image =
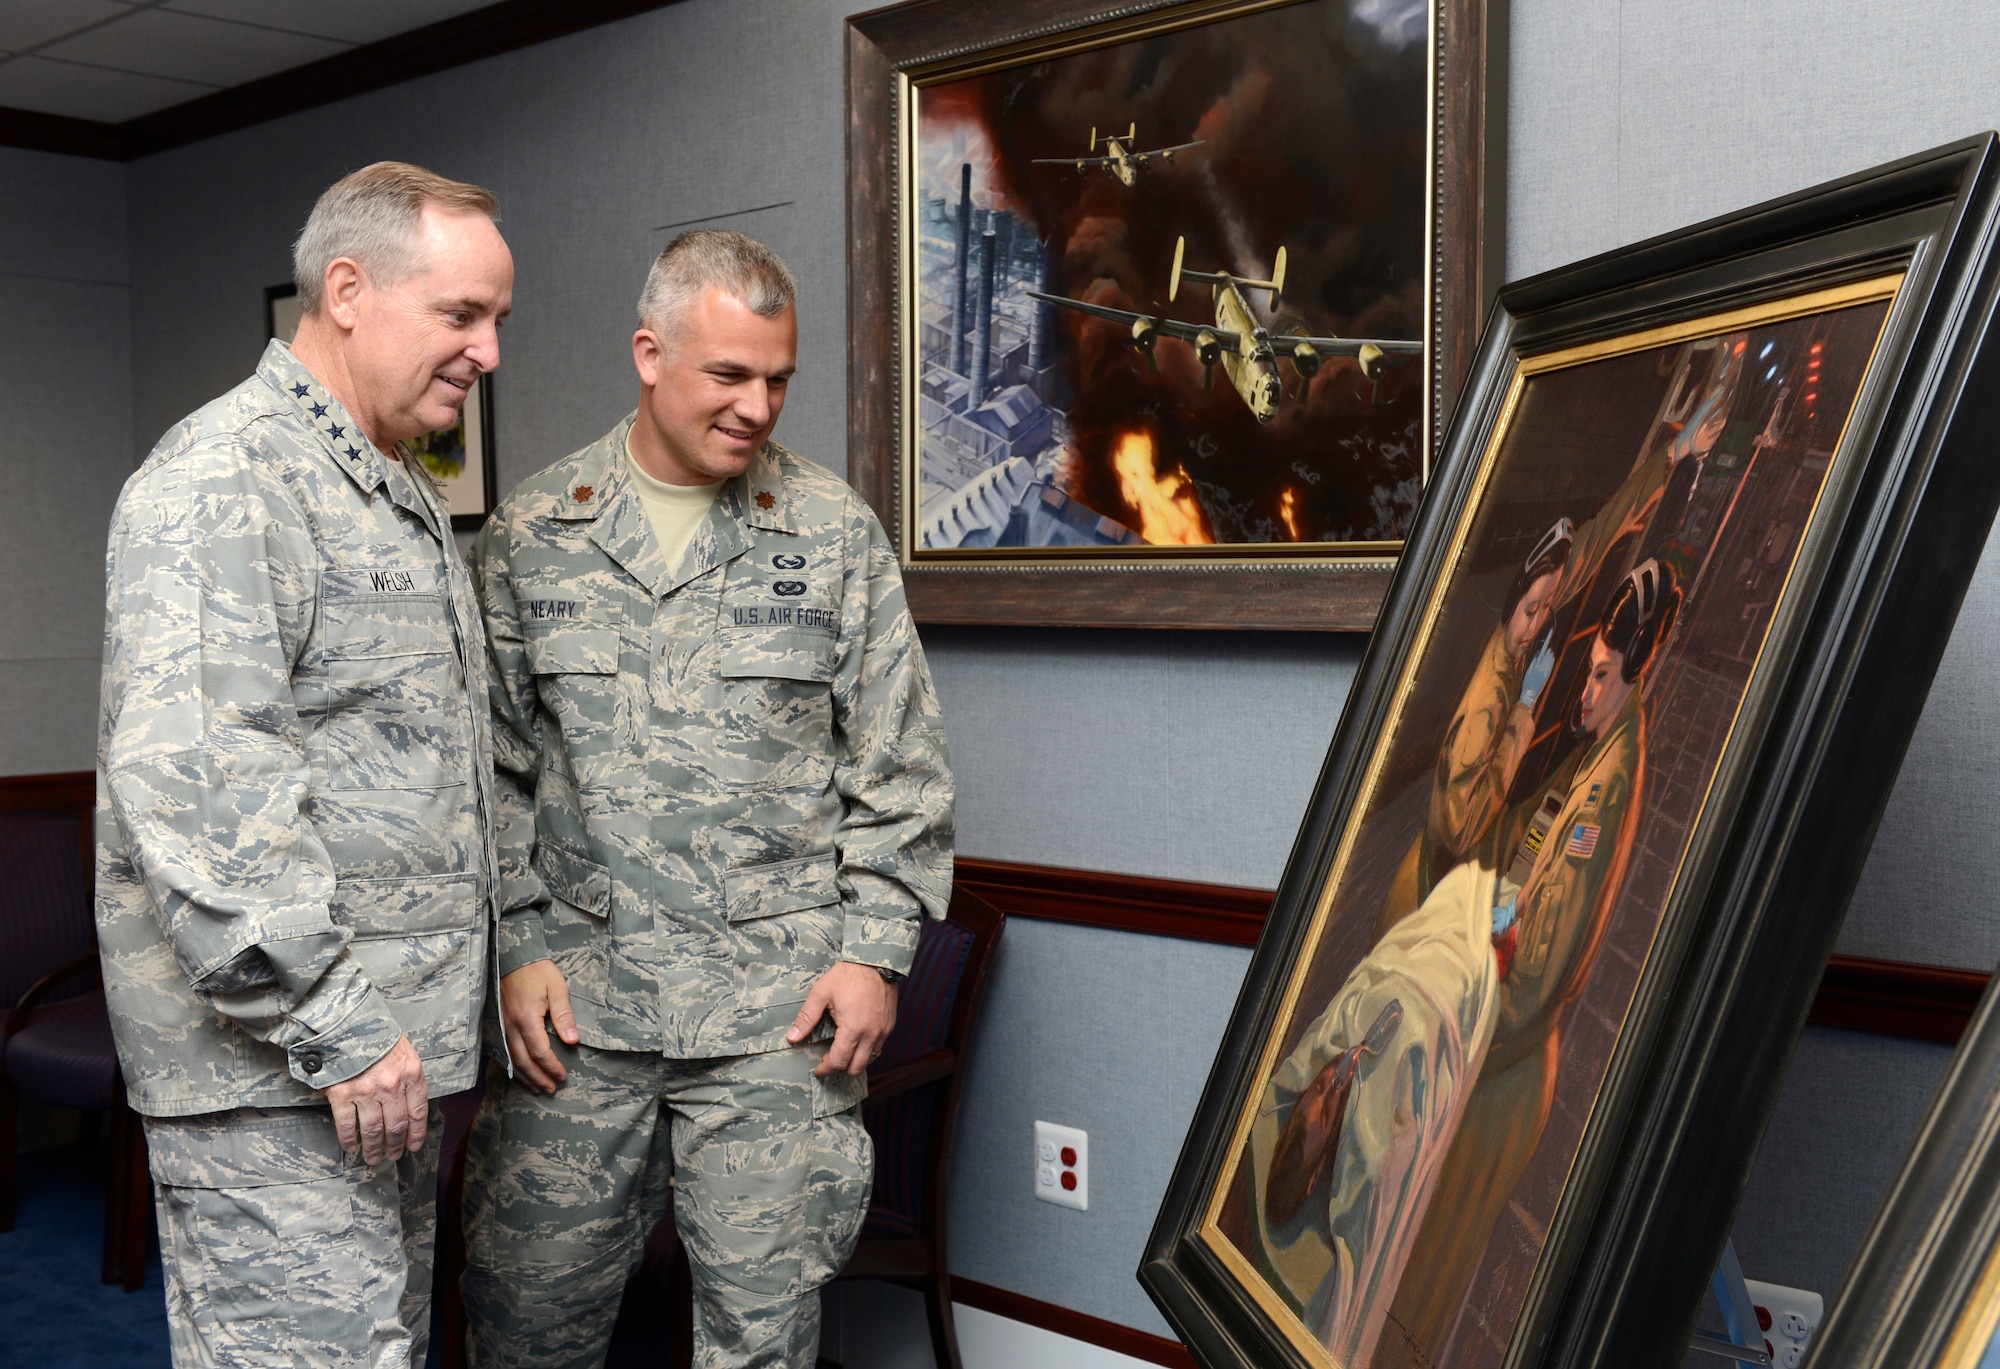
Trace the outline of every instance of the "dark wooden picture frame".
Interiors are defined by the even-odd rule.
[[[1556,1157],[1550,1212],[1519,1279],[1476,1310],[1469,1293],[1449,1333],[1355,1363],[1538,1366],[1680,1363],[1775,1095],[1759,1083],[1781,1075],[1805,1020],[1887,795],[2000,499],[2000,346],[1984,342],[2000,289],[2000,143],[1986,134],[1515,284],[1501,291],[1425,501],[1400,563],[1138,1272],[1144,1287],[1207,1369],[1340,1364],[1242,1256],[1227,1258],[1218,1221],[1285,1032],[1315,1007],[1298,997],[1305,970],[1326,939],[1356,833],[1379,816],[1373,785],[1410,702],[1447,590],[1465,582],[1469,540],[1534,366],[1571,351],[1642,357],[1645,338],[1697,338],[1718,317],[1818,318],[1813,301],[1891,283],[1873,348],[1831,451],[1792,450],[1791,462],[1821,460],[1824,476],[1710,771],[1627,975],[1598,1074],[1583,1089],[1570,1149]],[[1547,830],[1549,849],[1588,858],[1600,834],[1596,825]],[[1501,1329],[1461,1355],[1468,1318]]]
[[[1809,1351],[1804,1369],[1978,1369],[1988,1363],[2000,1324],[2000,996],[1990,985],[1887,1195],[1850,1265],[1841,1287]]]
[[[452,513],[449,521],[454,532],[476,532],[482,527],[499,500],[494,421],[494,374],[480,375],[464,405],[460,425],[445,434],[432,434],[412,446],[449,501],[455,495],[472,506]],[[265,336],[290,342],[298,324],[297,287],[292,282],[265,287]],[[462,473],[453,479],[432,467],[423,444],[441,437],[464,448]]]
[[[903,430],[905,415],[901,277],[905,230],[899,152],[910,75],[973,55],[1006,56],[1088,28],[1095,34],[1142,30],[1167,9],[1193,16],[1240,7],[1240,0],[1144,0],[1115,6],[1105,0],[918,0],[854,17],[846,25],[849,199],[849,481],[877,511],[902,556],[908,599],[919,622],[1300,630],[1364,630],[1372,624],[1390,576],[1393,552],[1361,558],[1309,552],[1231,555],[1253,544],[1230,544],[1215,555],[1188,558],[1102,555],[1004,558],[964,564],[912,563]],[[1436,0],[1433,6],[1427,427],[1434,449],[1471,360],[1481,310],[1500,280],[1505,95],[1504,8],[1500,0]]]

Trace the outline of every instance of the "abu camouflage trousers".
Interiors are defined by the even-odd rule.
[[[396,1162],[370,1167],[341,1153],[331,1113],[323,1108],[242,1109],[193,1117],[144,1119],[159,1224],[174,1369],[335,1369],[403,1369],[424,1364],[428,1338],[442,1115],[434,1102],[426,1145]]]
[[[870,1199],[874,1148],[858,1117],[863,1079],[813,1077],[825,1043],[718,1060],[676,1061],[645,1053],[566,1046],[551,1039],[569,1074],[552,1097],[495,1078],[472,1126],[465,1181],[466,1273],[462,1284],[474,1369],[594,1369],[603,1364],[622,1293],[654,1224],[672,1207],[695,1290],[694,1343],[697,1369],[813,1369],[819,1334],[819,1290],[850,1256]]]

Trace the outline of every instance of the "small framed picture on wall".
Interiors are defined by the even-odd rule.
[[[497,495],[493,413],[493,375],[481,375],[462,406],[460,422],[452,428],[424,435],[405,444],[443,490],[455,531],[477,531],[491,512]],[[297,332],[302,312],[295,285],[289,282],[265,288],[267,335],[290,344]]]

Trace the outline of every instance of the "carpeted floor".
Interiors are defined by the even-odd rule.
[[[166,1369],[170,1361],[158,1256],[154,1254],[144,1287],[132,1293],[100,1281],[108,1148],[102,1142],[86,1150],[73,1144],[25,1152],[19,1158],[18,1217],[14,1231],[0,1234],[0,1369]]]
[[[72,1143],[20,1154],[17,1227],[0,1235],[0,1369],[169,1369],[170,1360],[158,1253],[154,1249],[145,1286],[131,1293],[100,1281],[108,1147],[101,1141],[88,1149]],[[663,1363],[667,1326],[642,1319],[624,1324],[609,1356],[610,1369]],[[434,1343],[430,1359],[434,1369],[438,1348]],[[829,1361],[821,1360],[822,1369],[839,1369]]]

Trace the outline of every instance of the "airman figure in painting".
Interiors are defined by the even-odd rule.
[[[467,1173],[467,1305],[474,1365],[551,1368],[602,1364],[621,1294],[649,1231],[671,1202],[694,1280],[698,1365],[811,1368],[817,1355],[819,1290],[849,1256],[870,1196],[873,1150],[858,1117],[866,1067],[894,1023],[897,980],[912,962],[923,915],[942,916],[949,897],[953,794],[939,709],[885,533],[862,501],[835,476],[769,440],[796,364],[796,315],[792,277],[769,249],[739,234],[710,230],[681,235],[656,260],[642,293],[633,348],[642,402],[604,437],[520,485],[481,533],[477,562],[491,650],[501,836],[500,1003],[518,1077],[494,1083],[474,1124]]]
[[[1672,630],[1680,599],[1671,569],[1649,559],[1624,579],[1593,634],[1577,720],[1585,740],[1523,807],[1496,822],[1486,848],[1447,872],[1417,910],[1396,922],[1368,953],[1274,1072],[1251,1130],[1249,1151],[1255,1250],[1278,1287],[1341,1364],[1425,1364],[1439,1351],[1491,1232],[1540,1141],[1552,1105],[1563,1019],[1590,974],[1606,920],[1629,861],[1643,785],[1641,680]]]
[[[510,307],[513,270],[488,191],[387,161],[350,174],[320,197],[293,252],[304,317],[293,345],[271,341],[252,377],[171,429],[124,488],[111,528],[97,781],[97,918],[107,998],[130,1103],[143,1116],[156,1190],[173,1357],[176,1366],[408,1366],[425,1360],[440,1131],[431,1101],[475,1082],[495,867],[484,655],[476,596],[438,491],[400,444],[455,422],[468,388],[498,362],[497,326]]]

